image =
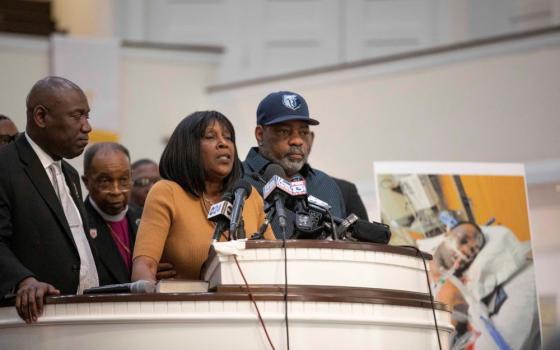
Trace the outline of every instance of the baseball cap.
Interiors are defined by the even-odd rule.
[[[288,91],[281,91],[268,94],[259,104],[257,110],[257,125],[270,125],[293,120],[299,120],[304,121],[311,125],[319,125],[318,121],[309,117],[309,113],[307,104],[304,98],[300,95],[296,93]]]

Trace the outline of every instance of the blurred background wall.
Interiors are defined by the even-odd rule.
[[[560,0],[391,0],[65,0],[40,1],[0,0],[0,112],[13,118],[22,131],[25,125],[25,96],[35,81],[53,72],[53,38],[108,39],[119,42],[118,84],[120,97],[118,113],[107,117],[120,119],[119,140],[130,149],[133,159],[147,157],[158,160],[166,140],[180,119],[195,110],[214,109],[224,112],[234,123],[238,136],[239,153],[242,160],[254,141],[255,112],[257,103],[271,91],[292,90],[304,95],[314,118],[321,120],[310,161],[313,166],[356,183],[373,219],[377,215],[372,165],[373,160],[516,162],[526,165],[536,271],[545,331],[560,323],[560,286],[553,277],[560,261],[560,73]],[[95,128],[96,112],[92,109],[91,119]],[[81,168],[79,158],[73,164]]]

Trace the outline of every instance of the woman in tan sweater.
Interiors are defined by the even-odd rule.
[[[190,279],[198,279],[201,266],[207,257],[215,224],[207,219],[208,209],[215,203],[221,200],[223,194],[231,188],[242,175],[242,166],[237,154],[234,129],[230,121],[218,111],[194,112],[182,120],[173,133],[162,155],[159,167],[162,179],[153,186],[148,195],[136,239],[133,261],[132,280],[156,280],[157,265],[161,261],[173,264],[177,274],[175,278]],[[255,233],[265,217],[262,200],[257,190],[253,190],[244,205],[243,218],[247,234]],[[265,234],[265,238],[274,239],[270,228]]]

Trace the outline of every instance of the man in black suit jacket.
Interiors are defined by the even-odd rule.
[[[352,213],[356,214],[359,218],[364,220],[369,221],[367,211],[361,198],[354,183],[341,179],[332,177],[340,189],[342,193],[347,213],[349,214]]]
[[[85,94],[77,85],[63,78],[49,77],[37,81],[27,96],[27,119],[26,132],[22,134],[12,143],[0,149],[0,233],[0,295],[16,292],[16,308],[20,316],[27,322],[34,322],[42,313],[44,295],[73,294],[82,289],[98,285],[96,264],[86,234],[88,230],[77,170],[62,159],[75,157],[82,153],[88,142],[88,133],[92,130],[88,120],[89,107]]]
[[[102,262],[100,268],[106,271],[107,280],[103,280],[100,284],[113,284],[130,282],[132,255],[137,230],[140,219],[140,213],[138,209],[128,205],[132,183],[129,151],[123,146],[117,143],[106,142],[95,144],[87,148],[84,157],[84,174],[82,178],[89,192],[89,196],[85,199],[85,207],[88,215],[90,227],[89,234]]]

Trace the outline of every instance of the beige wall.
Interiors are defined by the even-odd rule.
[[[26,121],[25,110],[25,98],[29,90],[35,81],[47,75],[49,67],[48,52],[48,43],[47,39],[38,39],[30,37],[8,36],[0,35],[0,87],[1,91],[0,96],[0,113],[11,117],[20,131],[24,130]]]
[[[164,139],[169,136],[175,127],[182,118],[196,110],[210,109],[206,88],[212,81],[219,55],[198,52],[155,50],[151,49],[121,48],[121,86],[122,136],[120,141],[130,149],[133,160],[146,157],[158,160],[164,147]],[[0,112],[13,118],[18,128],[23,131],[25,127],[25,98],[32,85],[41,78],[49,74],[49,40],[9,35],[0,35],[0,77],[2,77],[2,93],[0,93]],[[81,156],[70,162],[81,171]]]
[[[130,49],[123,55],[122,66],[122,95],[123,129],[121,142],[130,148],[132,160],[147,157],[158,161],[164,146],[163,140],[170,135],[181,119],[194,111],[209,109],[205,88],[212,79],[215,69],[215,64],[183,59],[176,59],[163,56],[147,57]]]

